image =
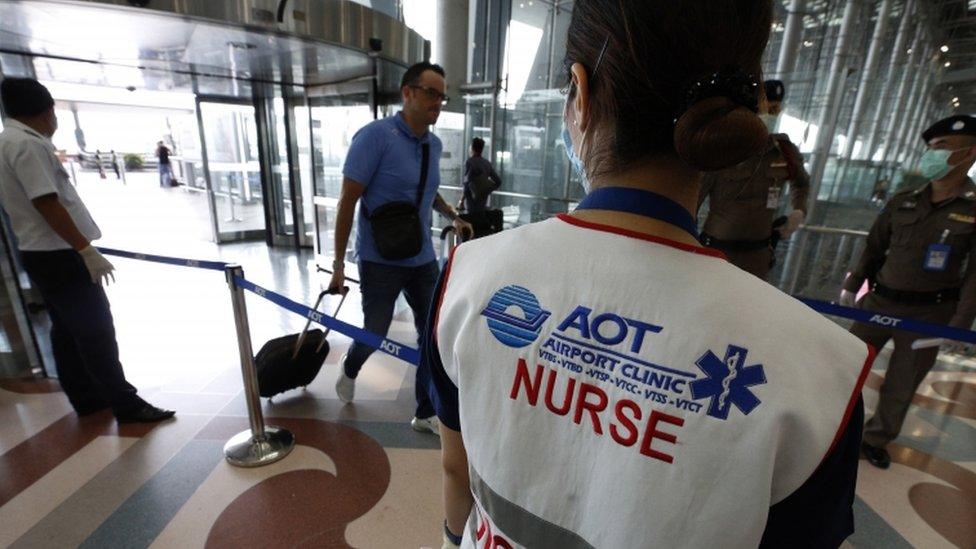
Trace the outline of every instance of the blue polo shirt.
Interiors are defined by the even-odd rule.
[[[415,136],[403,118],[402,112],[394,116],[372,122],[358,131],[353,138],[343,169],[343,175],[365,186],[365,190],[361,199],[370,212],[387,203],[399,201],[415,202],[421,173],[423,144],[429,143],[430,155],[427,181],[419,210],[425,237],[423,250],[414,257],[398,261],[385,260],[378,252],[369,222],[360,210],[357,228],[356,252],[360,260],[391,265],[410,267],[423,265],[436,259],[432,241],[431,228],[432,208],[440,183],[439,162],[442,152],[442,143],[438,137],[428,131],[421,139]]]

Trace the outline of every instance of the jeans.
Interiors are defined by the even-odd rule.
[[[171,164],[165,163],[159,163],[158,168],[160,180],[160,187],[167,187],[172,186],[173,173]]]
[[[81,414],[111,406],[116,415],[130,411],[141,404],[135,388],[127,382],[120,361],[113,320],[108,300],[102,287],[92,281],[80,255],[73,250],[21,252],[24,268],[46,302],[52,323],[51,338],[58,379],[72,406]]]
[[[439,273],[439,268],[436,261],[416,267],[402,267],[362,261],[359,267],[365,330],[383,336],[387,334],[393,315],[396,301],[402,290],[413,313],[415,325],[418,333],[418,344],[421,342]],[[368,357],[374,352],[373,348],[355,341],[349,350],[344,366],[345,375],[355,379]],[[415,394],[417,405],[415,416],[419,418],[429,418],[435,413],[424,385],[418,375],[415,382]]]

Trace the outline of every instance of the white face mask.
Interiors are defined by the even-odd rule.
[[[573,145],[571,135],[565,121],[564,115],[564,125],[562,137],[567,155],[575,172],[579,177],[585,194],[589,193],[591,188],[582,159],[576,151]],[[568,112],[568,102],[564,112]],[[585,143],[585,135],[583,140]]]

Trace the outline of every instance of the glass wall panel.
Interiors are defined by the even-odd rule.
[[[507,18],[507,11],[499,6],[493,12],[491,3],[479,3],[478,18],[493,16],[493,22],[479,21],[474,32],[484,34],[487,48],[475,46],[473,78],[479,77],[479,64],[497,57],[502,85],[496,96],[490,93],[466,96],[466,142],[478,136],[486,141],[485,157],[491,159],[503,181],[500,190],[492,195],[490,206],[506,210],[506,224],[518,225],[539,220],[567,211],[570,204],[578,200],[582,193],[578,178],[571,173],[562,138],[565,97],[558,92],[565,82],[563,66],[566,32],[570,19],[572,2],[558,2],[512,2],[510,19],[498,26],[498,18]],[[481,74],[492,75],[491,67],[481,68]]]
[[[368,94],[362,93],[345,96],[313,99],[310,111],[310,123],[314,155],[313,160],[315,172],[315,249],[320,256],[331,258],[334,254],[334,234],[335,216],[342,185],[342,168],[353,137],[358,130],[374,120]],[[356,226],[354,222],[347,257],[352,261]]]
[[[266,225],[257,138],[257,130],[254,107],[250,105],[215,103],[204,102],[200,105],[207,150],[208,163],[216,213],[218,235],[221,240],[234,238],[251,234],[263,236]]]

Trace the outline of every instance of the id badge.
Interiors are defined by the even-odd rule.
[[[775,210],[779,208],[779,204],[782,190],[782,187],[774,185],[769,187],[767,199],[767,209]]]
[[[951,252],[951,246],[946,244],[931,244],[926,252],[923,269],[929,272],[945,272],[948,266],[949,257]]]

